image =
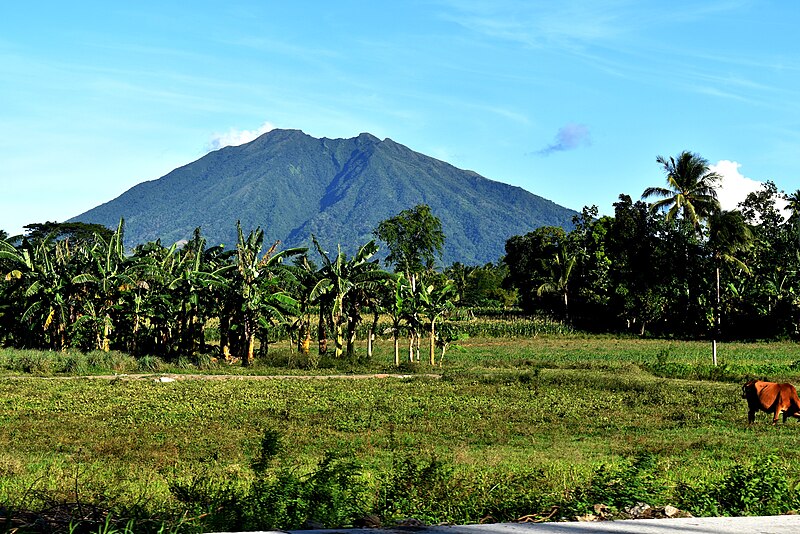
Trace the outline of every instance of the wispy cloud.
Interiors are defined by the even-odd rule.
[[[569,123],[558,130],[555,139],[553,143],[535,152],[535,154],[546,156],[556,152],[565,151],[576,149],[582,146],[589,146],[591,143],[590,134],[588,126],[580,124]]]
[[[214,133],[211,138],[206,147],[207,152],[219,149],[226,146],[237,146],[252,141],[261,135],[276,128],[271,122],[264,122],[257,130],[239,130],[232,128],[224,133]]]
[[[469,30],[488,37],[512,41],[536,48],[555,44],[568,47],[583,43],[610,38],[617,34],[621,25],[618,20],[620,10],[617,2],[606,2],[601,9],[592,9],[584,3],[565,2],[551,6],[532,5],[525,2],[509,1],[496,3],[471,3],[455,2],[449,3],[450,11],[441,17],[455,23]]]

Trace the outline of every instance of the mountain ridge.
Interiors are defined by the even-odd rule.
[[[121,217],[126,220],[126,245],[161,239],[165,244],[189,238],[198,226],[209,244],[236,245],[236,220],[240,221],[245,231],[261,227],[268,242],[281,240],[284,247],[309,246],[311,233],[325,246],[334,247],[339,242],[348,252],[369,240],[377,223],[417,204],[428,204],[436,216],[440,218],[446,238],[442,260],[446,265],[454,261],[476,265],[500,259],[506,239],[545,225],[570,227],[575,212],[518,187],[492,180],[415,151],[389,138],[382,140],[366,132],[349,139],[315,138],[298,130],[273,130],[244,145],[220,148],[157,179],[143,182],[113,199],[69,220],[115,226]]]

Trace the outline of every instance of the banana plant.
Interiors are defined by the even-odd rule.
[[[56,350],[64,349],[67,345],[67,333],[70,317],[70,309],[74,301],[70,285],[72,249],[67,241],[57,242],[54,235],[49,235],[32,242],[25,238],[18,250],[5,241],[0,242],[0,259],[4,260],[11,268],[5,273],[4,280],[14,285],[18,300],[17,311],[21,312],[17,330],[20,337],[19,344],[30,347],[47,346]]]
[[[283,307],[296,307],[296,301],[278,285],[274,283],[276,278],[288,275],[288,270],[281,268],[283,260],[287,257],[304,253],[306,249],[300,248],[287,249],[279,252],[275,252],[280,242],[276,242],[265,255],[260,256],[265,233],[259,228],[250,232],[246,239],[243,234],[240,223],[237,222],[238,241],[236,252],[236,265],[233,278],[232,287],[238,303],[238,312],[246,347],[242,362],[246,366],[252,365],[254,358],[255,341],[258,328],[266,325],[270,314]]]
[[[392,322],[391,331],[393,339],[394,361],[396,367],[400,367],[400,360],[399,343],[403,322],[406,316],[407,300],[412,297],[411,292],[411,284],[402,272],[398,272],[394,278],[385,282],[389,290],[386,301],[383,307],[390,317]]]
[[[457,298],[456,287],[452,280],[448,280],[441,285],[429,284],[420,284],[419,299],[423,313],[429,322],[429,361],[431,366],[435,366],[436,362],[435,354],[436,340],[436,321],[446,313],[454,309],[455,305],[454,303]]]
[[[120,287],[132,283],[126,272],[126,265],[123,238],[124,222],[121,218],[116,231],[106,240],[101,235],[95,235],[94,243],[89,250],[91,265],[89,272],[83,272],[72,277],[72,283],[79,285],[92,286],[85,293],[88,302],[85,307],[94,317],[97,328],[97,349],[109,351],[112,331],[114,326],[112,316],[115,307],[119,305],[120,297]]]
[[[359,249],[352,259],[348,259],[337,244],[337,256],[332,260],[313,235],[312,240],[323,262],[320,272],[320,278],[312,293],[312,300],[318,301],[327,300],[331,305],[330,310],[332,322],[336,333],[335,344],[335,358],[341,358],[344,348],[345,323],[347,324],[348,344],[348,357],[354,357],[354,343],[355,329],[361,318],[360,309],[364,302],[364,294],[368,293],[384,280],[389,279],[391,275],[379,267],[377,261],[369,261],[379,248],[373,239]]]

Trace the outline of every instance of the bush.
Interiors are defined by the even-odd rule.
[[[350,526],[359,518],[364,516],[363,501],[368,492],[366,486],[360,477],[360,468],[352,459],[327,453],[321,462],[304,477],[289,469],[282,469],[273,477],[262,477],[255,481],[240,505],[243,512],[243,527],[251,530],[284,529],[296,529],[316,523],[328,528]]]
[[[157,372],[163,369],[164,365],[161,359],[157,357],[149,355],[141,356],[137,361],[138,365],[137,366],[139,371],[144,372]]]
[[[654,472],[656,465],[654,457],[648,454],[642,454],[630,461],[626,461],[617,466],[606,464],[600,465],[594,472],[586,487],[576,488],[562,506],[565,511],[575,515],[581,515],[590,512],[594,504],[604,504],[609,507],[612,513],[616,513],[640,503],[655,505],[663,500],[664,487],[657,480]]]
[[[777,456],[769,455],[747,466],[737,465],[725,476],[719,485],[717,492],[718,507],[721,513],[731,515],[775,515],[784,513],[795,508],[798,503],[797,491],[791,486],[784,473],[784,469],[779,466]]]

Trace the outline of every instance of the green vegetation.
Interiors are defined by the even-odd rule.
[[[800,435],[791,424],[747,426],[740,386],[748,377],[800,382],[800,347],[789,341],[734,342],[792,338],[800,325],[799,195],[787,196],[768,183],[733,212],[720,212],[705,159],[685,151],[676,159],[660,158],[670,187],[645,190],[664,199],[650,206],[622,194],[613,217],[598,217],[596,208],[584,208],[571,231],[548,226],[507,240],[504,263],[470,267],[457,263],[439,272],[432,268],[444,239],[440,222],[424,204],[378,224],[374,234],[386,242],[396,273],[385,271],[374,258],[379,246],[371,240],[350,255],[338,244],[333,255],[312,235],[317,257],[300,248],[262,250],[266,236],[260,228],[246,234],[238,223],[236,248],[208,247],[199,229],[180,248],[151,241],[125,251],[122,220],[114,231],[98,232],[91,225],[32,224],[30,236],[0,239],[0,345],[0,428],[0,503],[8,531],[188,531],[394,524],[409,516],[428,523],[573,518],[597,510],[622,518],[636,505],[675,506],[695,514],[774,514],[800,507]],[[361,135],[358,146],[401,151],[402,147]],[[783,196],[793,212],[785,221],[774,204]]]
[[[579,329],[598,332],[624,332],[646,336],[720,340],[798,338],[800,326],[800,213],[790,199],[796,197],[780,191],[769,181],[759,191],[749,194],[736,211],[722,211],[716,199],[716,176],[709,172],[706,160],[695,154],[684,152],[676,158],[657,158],[664,168],[668,186],[646,188],[643,197],[665,197],[651,205],[622,194],[614,205],[614,216],[598,217],[597,207],[586,208],[574,219],[575,228],[567,233],[562,227],[542,227],[507,241],[504,262],[509,270],[505,285],[518,291],[520,306],[528,313],[549,313]],[[782,213],[777,206],[786,201],[791,211]]]
[[[42,379],[69,371],[64,354],[9,350],[1,351],[0,456],[0,500],[11,510],[45,510],[72,502],[119,518],[118,529],[133,520],[141,531],[167,525],[189,531],[355,525],[377,520],[389,525],[410,516],[428,523],[506,521],[528,515],[572,518],[604,503],[616,517],[639,501],[655,506],[670,504],[696,514],[743,514],[780,513],[798,507],[800,436],[792,422],[772,428],[763,416],[748,428],[744,401],[739,397],[741,381],[751,376],[800,381],[800,348],[794,343],[721,344],[721,366],[710,366],[705,343],[542,334],[538,339],[474,338],[461,342],[463,350],[450,353],[445,371],[422,364],[406,368],[406,378],[230,379],[218,376],[163,382],[153,380],[161,374],[134,377],[133,358],[103,351],[88,354],[81,373],[106,373],[116,368],[117,378]],[[272,374],[296,355],[282,342],[253,368],[215,364],[210,372]],[[391,342],[378,342],[372,363],[364,366],[326,367],[320,374],[385,371],[393,367]],[[189,364],[160,371],[201,372]]]

